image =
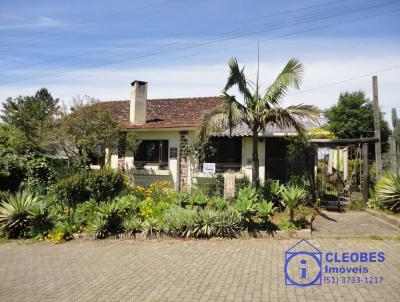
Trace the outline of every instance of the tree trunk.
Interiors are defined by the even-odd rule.
[[[256,187],[257,189],[259,186],[259,167],[258,148],[258,131],[253,129],[252,144],[252,149],[253,147],[252,154],[252,181],[253,183]]]
[[[389,140],[390,144],[391,163],[391,167],[393,171],[396,171],[397,169],[397,153],[396,140],[394,135],[392,135]]]

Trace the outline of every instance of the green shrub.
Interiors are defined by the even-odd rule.
[[[396,171],[391,171],[386,173],[377,184],[375,188],[376,192],[376,199],[377,197],[384,208],[395,213],[400,213],[400,168]]]
[[[224,186],[224,179],[222,175],[218,174],[217,176],[213,178],[203,177],[198,177],[197,179],[197,183],[196,188],[204,194],[210,197],[213,196],[218,196],[222,197],[223,196]]]
[[[167,233],[173,236],[185,237],[187,238],[193,236],[197,225],[198,218],[197,211],[192,209],[174,208],[167,212],[164,218],[164,227]]]
[[[257,216],[265,220],[269,219],[275,212],[276,211],[276,207],[274,207],[274,203],[265,201],[261,201],[263,202],[258,203],[256,208],[257,212]]]
[[[131,194],[126,195],[120,196],[114,199],[120,209],[122,209],[126,216],[136,216],[139,212],[140,206],[139,208],[140,203],[140,199],[138,199],[135,195]]]
[[[7,191],[0,191],[0,206],[4,200],[5,201],[8,196],[9,196],[9,192]]]
[[[216,211],[211,209],[200,209],[197,214],[198,216],[196,226],[194,232],[194,234],[198,237],[204,237],[208,238],[216,234],[218,216]]]
[[[274,206],[278,208],[282,208],[282,204],[280,199],[282,190],[283,190],[284,186],[280,184],[279,180],[268,180],[261,189],[265,199],[270,201],[273,202]]]
[[[122,223],[122,226],[124,233],[131,235],[132,235],[139,232],[143,229],[142,226],[142,222],[138,217],[134,216],[130,216],[130,217],[125,218]]]
[[[178,192],[174,195],[173,199],[174,198],[176,204],[182,207],[187,207],[190,203],[190,193],[186,192]]]
[[[18,190],[25,177],[26,171],[26,164],[27,160],[26,157],[12,154],[0,155],[0,190],[2,191],[6,190],[12,192],[14,192]]]
[[[33,194],[26,191],[20,191],[13,194],[9,195],[3,203],[0,208],[0,225],[5,232],[8,238],[24,238],[28,237],[29,233],[30,223],[29,218],[30,213],[29,211],[33,204],[37,203],[37,198]]]
[[[368,208],[375,210],[384,210],[384,208],[381,202],[376,196],[377,195],[373,193],[369,199],[367,203]]]
[[[199,207],[204,208],[207,204],[209,201],[209,200],[208,196],[198,191],[191,194],[190,195],[190,201],[189,199],[190,205]]]
[[[123,174],[119,170],[113,169],[103,169],[91,171],[89,174],[82,176],[87,178],[85,184],[90,197],[94,199],[98,202],[103,201],[110,201],[121,193],[127,186],[126,180]]]
[[[348,206],[348,209],[354,211],[363,211],[365,210],[365,206],[362,200],[351,200]]]
[[[297,230],[296,226],[293,221],[292,221],[289,219],[284,219],[278,226],[280,230],[286,231],[291,233],[296,231]]]
[[[110,233],[114,233],[119,230],[125,208],[123,208],[116,202],[103,202],[97,207],[98,215],[103,217],[106,219],[107,223],[108,230]]]
[[[164,230],[164,224],[162,220],[159,218],[153,217],[145,220],[142,225],[142,230],[146,235],[148,237],[153,237],[158,232],[163,232]]]
[[[294,221],[294,212],[295,210],[300,204],[304,199],[306,195],[306,191],[301,187],[297,185],[293,184],[289,184],[283,188],[281,192],[282,202],[289,211],[291,223],[292,222]]]
[[[43,195],[47,192],[49,186],[53,180],[53,174],[49,164],[48,163],[45,158],[39,157],[41,158],[34,158],[27,161],[26,168],[26,176],[25,180],[24,187],[30,191]]]
[[[218,210],[223,210],[227,208],[229,204],[229,202],[225,199],[221,197],[214,197],[210,199],[210,206],[213,207]]]
[[[70,208],[75,209],[77,205],[90,199],[94,199],[96,202],[109,201],[119,195],[127,186],[123,175],[119,170],[104,169],[102,170],[95,170],[82,172],[61,180],[56,183],[53,187],[53,192],[56,194],[58,202]]]
[[[259,196],[255,188],[251,187],[245,187],[239,191],[237,201],[235,205],[236,210],[239,212],[241,216],[244,223],[249,227],[253,224],[253,219],[257,211],[257,208],[256,203],[258,202]]]
[[[91,200],[78,204],[75,210],[74,217],[74,225],[77,226],[86,226],[92,218],[92,217],[96,215],[97,211],[97,203],[95,200],[91,199]]]
[[[217,232],[216,232],[219,236],[231,238],[235,238],[240,231],[241,229],[241,218],[239,213],[233,209],[229,208],[219,213],[218,217],[217,226]]]
[[[66,240],[70,240],[74,237],[72,235],[73,231],[72,226],[66,221],[57,221],[54,227],[47,237],[48,240],[54,242],[58,242]]]
[[[61,180],[56,183],[53,188],[53,191],[56,197],[57,202],[64,206],[71,208],[76,208],[77,205],[85,201],[90,199],[90,195],[86,187],[86,174],[77,174]]]
[[[239,191],[244,188],[250,186],[250,180],[246,177],[242,177],[244,178],[237,178],[235,181],[235,196],[238,196]],[[222,194],[223,192],[223,187],[222,189]]]
[[[45,239],[48,234],[53,227],[53,222],[51,218],[49,209],[44,202],[34,202],[28,211],[30,216],[28,216],[30,228],[29,235],[31,238],[38,239]]]
[[[106,238],[108,235],[116,233],[121,229],[122,220],[123,218],[122,213],[123,211],[116,202],[103,202],[98,205],[96,209],[96,213],[88,224],[88,228],[89,232],[93,234],[96,238],[101,239]]]
[[[90,233],[94,235],[96,239],[102,239],[106,238],[109,234],[109,232],[107,218],[101,215],[95,215],[88,225],[88,229]]]

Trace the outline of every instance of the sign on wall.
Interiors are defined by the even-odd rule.
[[[177,148],[175,147],[171,147],[170,150],[170,158],[177,158]]]
[[[203,163],[203,173],[210,174],[215,174],[216,168],[216,164],[214,163]]]

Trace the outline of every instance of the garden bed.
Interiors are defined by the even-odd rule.
[[[133,238],[137,239],[166,238],[194,238],[199,239],[222,238],[257,238],[272,237],[283,238],[296,237],[300,230],[309,228],[315,211],[306,206],[309,196],[304,188],[295,184],[283,185],[278,182],[270,182],[260,188],[246,186],[239,189],[236,198],[226,199],[218,195],[218,190],[204,191],[197,189],[188,192],[175,192],[170,183],[165,181],[154,183],[147,187],[130,185],[119,171],[112,170],[96,170],[98,171],[83,172],[61,180],[47,190],[47,194],[38,194],[27,190],[8,195],[0,208],[0,231],[8,238],[19,239],[30,238],[55,242],[66,241],[89,235],[97,239],[114,238]]]

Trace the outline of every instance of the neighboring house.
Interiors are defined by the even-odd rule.
[[[120,141],[118,150],[114,150],[111,156],[111,167],[123,169],[131,174],[137,183],[146,178],[171,178],[177,190],[192,186],[198,177],[210,177],[209,175],[202,173],[202,163],[185,155],[183,146],[191,143],[201,125],[206,114],[223,105],[222,100],[219,96],[211,97],[165,99],[147,99],[148,83],[141,81],[133,81],[131,91],[131,99],[126,101],[116,101],[102,102],[108,109],[115,113],[128,131],[135,131],[141,143],[135,155],[125,150],[124,142]],[[231,137],[228,130],[214,135],[210,140],[215,149],[215,153],[207,157],[206,162],[216,164],[216,173],[229,171],[236,173],[238,177],[247,177],[251,181],[251,165],[252,149],[251,132],[246,126],[242,125],[233,129]],[[260,133],[259,150],[259,169],[261,183],[268,177],[276,179],[287,177],[286,172],[286,144],[282,136],[294,134],[291,130],[283,132],[277,128],[268,126],[264,133]]]

